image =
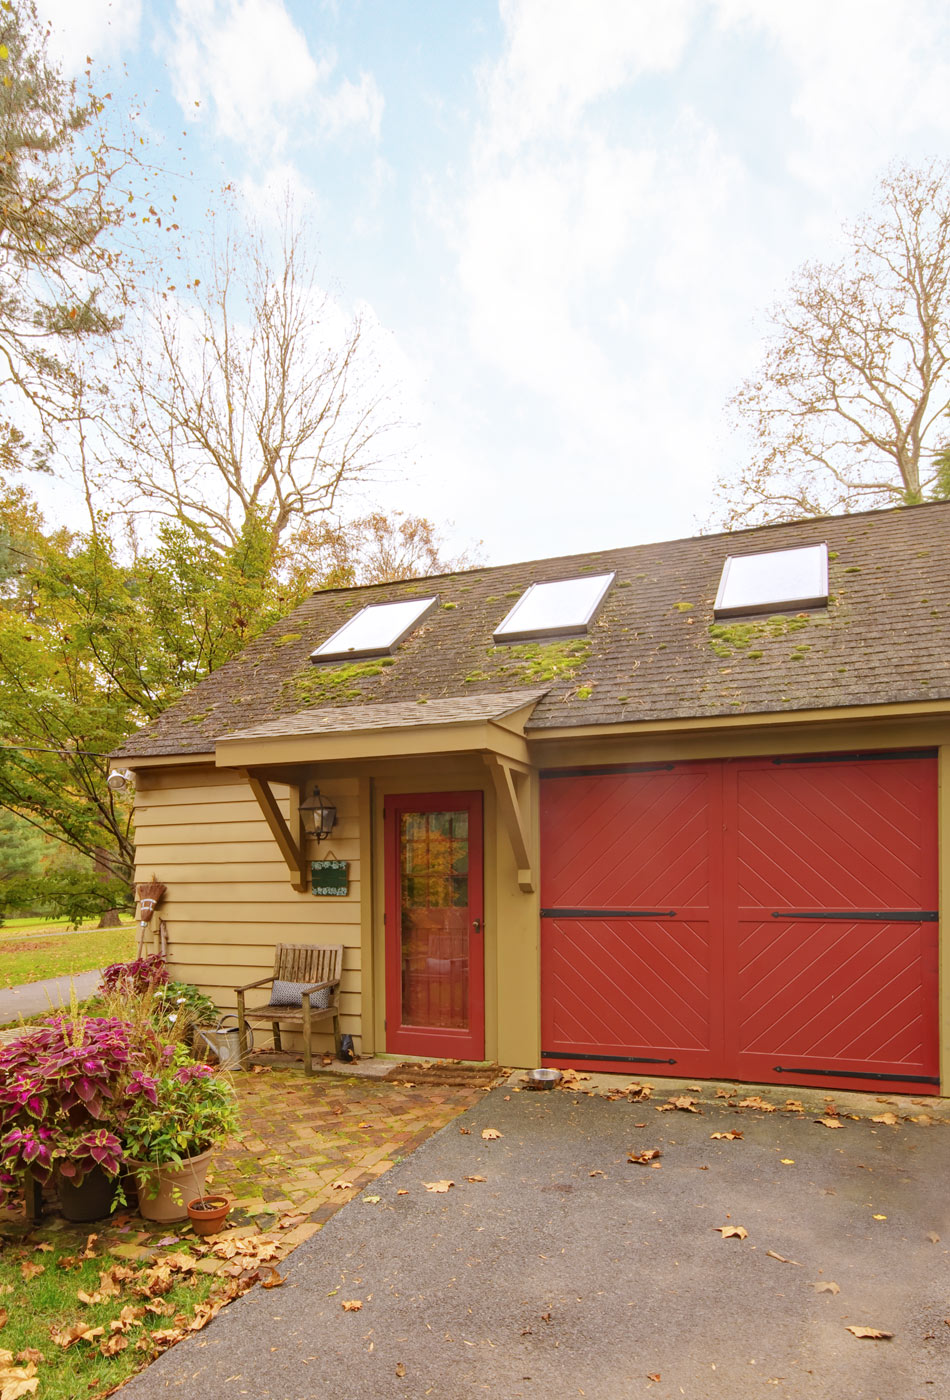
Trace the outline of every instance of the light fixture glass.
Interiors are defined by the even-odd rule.
[[[338,810],[334,804],[321,796],[318,786],[315,786],[312,796],[299,804],[299,811],[307,834],[316,837],[318,842],[328,838],[336,823]]]
[[[134,784],[134,775],[132,771],[128,769],[124,770],[113,769],[109,774],[106,780],[106,785],[111,791],[118,792],[122,791],[127,787]]]

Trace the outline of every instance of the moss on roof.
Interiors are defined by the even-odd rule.
[[[241,700],[241,728],[305,708],[429,699],[548,685],[529,722],[530,728],[717,716],[918,700],[950,696],[950,502],[772,526],[757,529],[494,567],[439,578],[318,592],[123,746],[123,756],[212,752],[216,736],[235,728],[235,700]],[[712,609],[726,555],[780,549],[824,541],[829,544],[830,605],[805,612],[716,622]],[[492,633],[529,583],[576,577],[591,567],[619,575],[586,637],[496,646]],[[413,596],[423,583],[442,603],[400,646],[395,657],[313,666],[309,654],[359,607]]]

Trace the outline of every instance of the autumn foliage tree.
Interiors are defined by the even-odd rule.
[[[0,463],[10,467],[47,464],[57,425],[74,416],[72,358],[76,344],[115,330],[126,294],[126,272],[113,236],[124,222],[127,193],[120,180],[134,158],[113,144],[103,119],[105,100],[93,92],[88,77],[81,95],[75,83],[65,80],[46,55],[46,31],[31,0],[0,5],[0,401],[5,421],[0,426]]]
[[[934,162],[921,168],[897,165],[880,182],[876,204],[866,217],[846,230],[846,252],[835,262],[805,264],[770,316],[773,329],[758,372],[742,384],[731,401],[736,426],[752,437],[749,465],[717,485],[724,525],[736,526],[924,501],[947,493],[950,392],[950,162]]]

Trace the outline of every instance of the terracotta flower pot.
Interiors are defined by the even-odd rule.
[[[218,1233],[223,1227],[231,1205],[230,1198],[218,1195],[210,1195],[196,1198],[188,1203],[187,1209],[189,1218],[196,1233],[203,1236],[207,1236]]]
[[[135,1173],[138,1188],[139,1212],[144,1219],[167,1223],[188,1219],[187,1202],[203,1195],[211,1154],[211,1148],[185,1161],[181,1169],[172,1164],[132,1161],[128,1164]]]

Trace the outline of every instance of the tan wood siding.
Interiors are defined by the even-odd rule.
[[[352,1034],[360,1050],[361,984],[361,906],[358,781],[354,778],[334,778],[326,793],[337,804],[338,822],[330,840],[308,843],[307,860],[331,857],[349,861],[349,894],[344,897],[318,897],[292,889],[288,871],[248,785],[240,777],[209,765],[203,768],[138,770],[136,803],[136,880],[147,881],[154,875],[169,887],[159,911],[167,929],[169,968],[174,979],[195,983],[225,1011],[235,1008],[234,987],[269,974],[277,942],[344,944],[341,1031]],[[286,785],[272,784],[280,809],[286,817],[288,793]],[[315,1039],[316,1046],[333,1048],[330,1033]],[[249,993],[249,1004],[266,997]]]

